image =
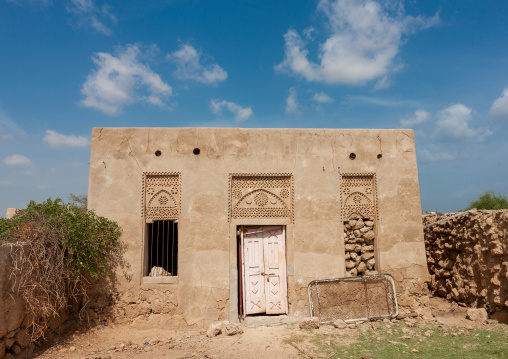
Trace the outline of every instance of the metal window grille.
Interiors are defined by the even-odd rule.
[[[349,322],[361,320],[388,318],[394,317],[398,315],[398,307],[394,282],[393,277],[387,274],[380,275],[370,275],[359,277],[355,277],[321,280],[316,280],[309,283],[308,288],[310,315],[319,318],[320,323],[331,323],[339,319]]]
[[[146,275],[151,277],[170,276],[177,276],[178,234],[178,225],[177,221],[162,220],[164,221],[155,221],[152,223],[148,223],[148,254],[147,258],[148,262],[147,271]]]

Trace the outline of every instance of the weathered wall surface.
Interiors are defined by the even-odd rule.
[[[375,175],[375,197],[375,208],[373,230],[375,237],[372,244],[362,243],[354,259],[362,256],[362,246],[366,252],[364,264],[367,268],[375,262],[375,271],[392,274],[396,280],[400,305],[408,307],[415,305],[414,297],[425,293],[425,282],[428,278],[421,220],[421,212],[413,132],[408,130],[251,129],[189,128],[93,128],[88,205],[100,215],[117,221],[123,229],[123,240],[129,245],[124,259],[130,264],[126,278],[118,285],[119,295],[116,314],[118,318],[133,318],[148,325],[183,326],[206,326],[213,321],[227,319],[234,320],[237,303],[237,264],[236,225],[285,225],[289,308],[289,315],[308,316],[307,284],[313,280],[346,276],[346,252],[348,221],[341,212],[343,197],[340,177],[345,173]],[[142,264],[145,221],[142,217],[142,177],[147,172],[180,172],[181,196],[179,222],[178,276],[169,278],[165,283],[150,283],[143,278]],[[230,174],[252,174],[281,173],[291,175],[294,183],[292,219],[261,218],[229,220]],[[369,261],[372,248],[368,245],[374,245],[374,261]],[[192,154],[195,147],[200,149],[200,155]],[[357,156],[350,160],[351,152]],[[351,261],[351,249],[347,253]]]
[[[454,301],[461,302],[474,307],[485,307],[491,314],[504,311],[508,319],[508,210],[489,211],[485,210],[477,210],[435,225],[425,229],[425,241],[428,263],[431,274],[430,288],[433,293]],[[453,213],[439,216],[435,215],[424,215],[423,221],[425,225],[453,215]]]
[[[26,332],[25,313],[23,302],[17,292],[12,290],[14,284],[10,279],[10,271],[11,259],[10,255],[11,249],[11,245],[0,245],[0,358],[2,358],[7,354],[13,355],[18,354],[26,347],[30,344],[30,338]]]

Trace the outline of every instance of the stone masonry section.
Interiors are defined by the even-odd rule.
[[[477,210],[432,226],[425,230],[425,243],[429,270],[431,274],[430,288],[431,292],[448,299],[474,307],[484,307],[492,314],[496,313],[508,317],[508,210],[489,211],[485,210]],[[452,213],[441,215],[423,215],[424,226],[453,215]]]
[[[354,276],[374,274],[378,272],[375,271],[374,244],[375,235],[374,232],[374,222],[367,219],[360,219],[356,220],[350,220],[344,223],[344,231],[346,276]]]

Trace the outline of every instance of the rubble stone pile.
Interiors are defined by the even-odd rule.
[[[425,242],[428,265],[431,276],[430,289],[432,293],[472,307],[485,307],[490,313],[501,312],[508,314],[508,210],[477,210],[432,226],[425,229]],[[423,224],[428,225],[455,214],[449,213],[444,215],[428,214],[423,215]]]
[[[374,222],[368,219],[352,219],[344,223],[345,260],[346,268],[346,276],[352,276],[372,274],[376,273],[375,270],[374,243],[375,236],[374,227]]]

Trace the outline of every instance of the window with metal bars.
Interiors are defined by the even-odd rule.
[[[147,224],[148,237],[147,254],[147,271],[145,275],[151,277],[177,276],[178,242],[178,221],[162,220],[160,221],[156,221]]]

